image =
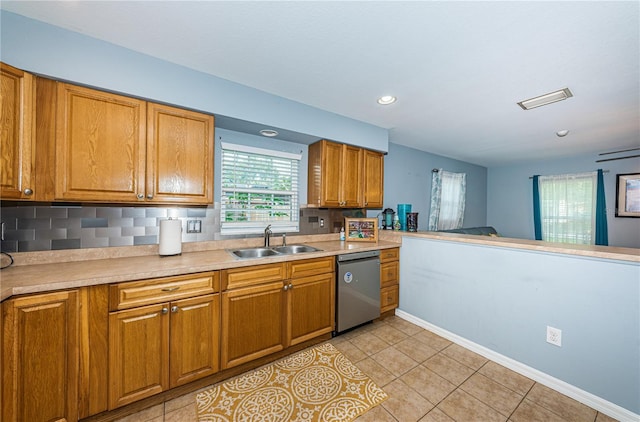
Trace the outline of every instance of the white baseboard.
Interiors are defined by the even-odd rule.
[[[466,339],[396,308],[395,315],[412,323],[435,333],[447,339],[503,366],[576,400],[598,411],[622,422],[640,422],[640,415],[634,413],[617,405],[549,375]]]

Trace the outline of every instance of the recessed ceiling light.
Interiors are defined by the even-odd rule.
[[[556,131],[556,135],[559,137],[562,137],[566,136],[569,132],[569,130],[561,130],[557,132]]]
[[[540,96],[525,100],[517,103],[522,109],[527,110],[549,104],[566,99],[573,96],[571,92],[568,88],[564,88],[564,89],[545,94]]]
[[[278,132],[274,130],[270,129],[264,129],[259,131],[260,134],[267,137],[274,137],[278,135]]]
[[[396,102],[397,100],[397,98],[393,96],[387,95],[385,96],[380,97],[377,99],[377,103],[383,105],[388,105]]]

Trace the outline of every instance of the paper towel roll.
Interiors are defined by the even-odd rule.
[[[181,254],[181,248],[182,240],[181,233],[182,231],[181,220],[177,219],[160,220],[159,239],[159,255],[164,256],[177,255]]]

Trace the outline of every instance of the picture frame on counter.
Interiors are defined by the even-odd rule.
[[[628,174],[616,174],[616,202],[615,217],[640,217],[640,173],[632,173]]]
[[[378,241],[378,218],[345,218],[346,241],[374,242]]]

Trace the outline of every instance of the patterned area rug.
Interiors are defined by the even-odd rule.
[[[342,421],[350,421],[387,399],[387,394],[337,350],[333,345],[328,343],[303,351],[220,384],[198,394],[196,398],[199,421],[231,422],[244,421]]]

